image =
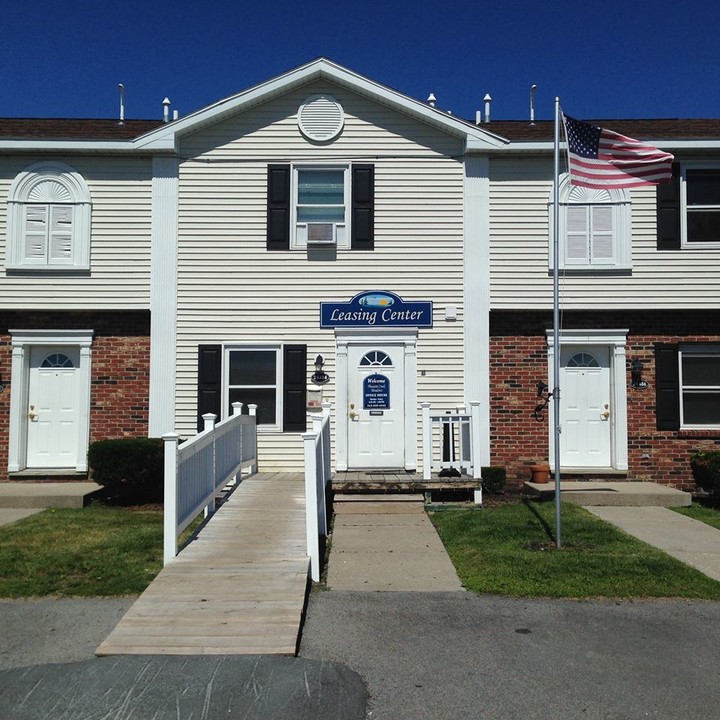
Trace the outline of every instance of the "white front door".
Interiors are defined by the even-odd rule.
[[[584,468],[609,468],[611,464],[611,437],[612,417],[610,377],[610,356],[608,347],[593,347],[563,346],[561,354],[560,405],[561,434],[560,439],[561,467]]]
[[[405,466],[405,416],[404,347],[399,345],[351,345],[348,349],[348,396],[347,401],[348,423],[348,469],[399,469]]]
[[[78,462],[79,426],[79,348],[73,347],[32,346],[30,357],[27,418],[27,468],[75,468]]]

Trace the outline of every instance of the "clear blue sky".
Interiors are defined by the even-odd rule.
[[[119,103],[118,82],[126,86],[126,118],[160,118],[165,95],[182,115],[321,56],[420,100],[434,91],[440,107],[471,120],[487,92],[492,95],[494,119],[522,119],[528,117],[530,85],[537,84],[536,118],[552,119],[554,95],[559,95],[566,112],[578,118],[720,117],[720,84],[718,80],[720,5],[716,0],[696,2],[606,0],[594,3],[557,0],[475,2],[413,0],[326,1],[216,0],[34,0],[28,2],[5,0],[0,17],[0,117],[117,117]]]

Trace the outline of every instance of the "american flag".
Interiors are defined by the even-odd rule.
[[[616,188],[630,188],[661,184],[670,180],[673,155],[662,151],[655,147],[600,127],[585,123],[563,115],[568,146],[570,179],[571,184],[591,188],[603,189]]]

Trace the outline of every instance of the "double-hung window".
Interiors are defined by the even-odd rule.
[[[59,163],[39,163],[28,168],[15,178],[8,197],[7,264],[8,269],[47,270],[89,269],[90,253],[90,195],[84,179],[70,167]]]
[[[708,344],[699,344],[695,345],[679,345],[680,403],[680,426],[688,428],[703,428],[707,427],[720,428],[720,345]]]
[[[571,185],[566,177],[560,185],[559,236],[560,268],[587,272],[611,270],[626,270],[631,268],[631,235],[630,230],[631,208],[629,198],[624,190],[613,189],[603,190],[585,188]],[[552,232],[553,205],[551,198],[549,208]],[[552,256],[549,263],[552,269],[553,263]]]
[[[253,404],[257,406],[256,415],[258,427],[266,431],[289,432],[304,432],[307,424],[306,407],[307,372],[307,346],[298,344],[286,344],[240,345],[235,343],[198,346],[197,422],[199,432],[204,426],[203,415],[210,413],[221,419],[233,414],[232,404],[238,402],[243,403],[243,415],[248,413],[248,405]]]
[[[315,244],[337,245],[339,247],[349,247],[349,238],[347,234],[349,197],[348,167],[307,167],[299,166],[294,168],[294,174],[295,230],[293,246],[299,248]]]
[[[375,174],[373,165],[352,163],[348,165],[314,165],[298,164],[268,164],[267,185],[267,229],[266,246],[269,251],[282,251],[327,246],[360,251],[374,250]]]
[[[227,348],[228,400],[228,414],[232,414],[232,403],[257,404],[257,425],[271,429],[278,429],[278,418],[282,417],[281,393],[277,390],[282,387],[282,369],[280,359],[280,347],[259,347]]]
[[[682,246],[687,247],[720,247],[720,168],[685,167],[682,176],[682,184],[681,197],[684,207],[684,222],[681,227],[682,237]]]

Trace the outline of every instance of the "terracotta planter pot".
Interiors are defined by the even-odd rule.
[[[539,464],[530,466],[531,474],[531,482],[538,483],[545,483],[549,482],[550,468],[548,464]]]

